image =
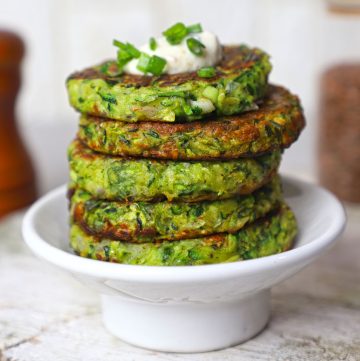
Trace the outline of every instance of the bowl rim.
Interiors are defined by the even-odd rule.
[[[66,195],[66,184],[56,188],[46,194],[34,203],[25,214],[22,225],[22,233],[24,241],[37,256],[73,273],[79,273],[86,276],[126,281],[159,283],[170,282],[174,283],[208,281],[213,281],[231,278],[252,273],[264,272],[275,267],[282,267],[301,262],[306,263],[314,258],[333,244],[345,228],[346,216],[343,206],[333,194],[321,187],[292,177],[282,176],[282,179],[301,188],[305,192],[311,189],[323,195],[331,205],[331,214],[335,215],[329,225],[328,229],[320,236],[306,244],[275,255],[229,263],[189,266],[159,266],[131,265],[105,262],[81,257],[51,245],[39,235],[36,229],[36,221],[42,208],[62,194]]]

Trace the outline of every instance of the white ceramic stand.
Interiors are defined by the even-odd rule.
[[[299,232],[293,250],[270,256],[243,261],[201,266],[188,266],[162,267],[118,264],[88,259],[74,255],[69,248],[68,231],[68,203],[65,196],[66,186],[56,189],[35,203],[26,214],[23,224],[23,235],[30,248],[40,257],[70,272],[85,284],[102,294],[104,323],[110,332],[131,344],[155,350],[179,352],[198,352],[215,350],[241,343],[258,333],[267,323],[269,316],[269,299],[271,287],[290,277],[310,263],[333,244],[344,228],[345,222],[345,213],[340,203],[328,192],[318,187],[295,180],[285,180],[284,185],[285,198],[295,213],[299,226]]]
[[[235,345],[245,341],[261,331],[268,322],[270,310],[270,293],[268,289],[244,298],[229,302],[203,303],[159,304],[154,303],[128,300],[115,296],[102,295],[103,319],[106,328],[114,335],[131,344],[145,348],[161,351],[176,352],[202,352],[215,350]]]

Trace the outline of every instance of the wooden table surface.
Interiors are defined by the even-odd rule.
[[[171,360],[198,361],[258,360],[295,361],[342,360],[351,361],[360,360],[360,208],[348,209],[349,220],[345,233],[334,247],[313,264],[292,278],[273,289],[272,306],[272,318],[267,328],[255,338],[241,345],[220,351],[201,354],[175,354],[159,353],[133,347],[111,336],[103,327],[101,321],[98,295],[83,286],[69,275],[42,261],[36,259],[22,242],[20,231],[22,213],[15,214],[0,221],[0,361],[73,361],[77,360],[96,361],[100,360],[113,361]]]

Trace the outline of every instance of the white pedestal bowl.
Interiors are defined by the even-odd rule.
[[[65,196],[66,186],[55,189],[36,202],[28,211],[23,221],[23,238],[36,255],[68,271],[83,282],[101,293],[104,325],[111,333],[132,344],[155,350],[175,352],[200,352],[214,350],[238,344],[252,337],[262,330],[269,320],[270,288],[298,272],[331,246],[342,231],[345,224],[345,216],[343,208],[334,196],[319,187],[296,180],[284,178],[284,190],[286,200],[296,214],[300,230],[293,249],[283,253],[258,259],[215,265],[163,267],[125,265],[104,262],[79,257],[70,250],[68,238],[68,205]]]

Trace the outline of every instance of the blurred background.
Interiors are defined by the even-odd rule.
[[[25,42],[26,52],[21,67],[22,83],[16,104],[16,122],[33,160],[39,195],[67,180],[66,148],[76,131],[78,114],[69,106],[65,89],[65,79],[72,72],[115,56],[116,50],[112,45],[112,38],[130,41],[136,45],[142,45],[151,35],[158,36],[164,29],[178,21],[188,24],[201,22],[204,28],[216,33],[222,43],[245,43],[262,48],[271,55],[273,69],[270,80],[274,83],[282,84],[301,97],[307,119],[307,127],[297,143],[287,151],[282,164],[282,172],[310,179],[316,179],[319,173],[317,154],[320,102],[320,78],[326,69],[336,64],[360,61],[360,18],[358,1],[292,0],[224,0],[218,1],[198,0],[36,0],[0,0],[0,28],[16,32]]]

